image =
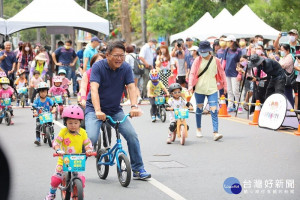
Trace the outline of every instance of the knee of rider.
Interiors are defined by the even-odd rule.
[[[85,176],[83,174],[79,174],[79,178],[80,178],[82,182],[83,188],[85,187]]]
[[[170,131],[173,132],[175,131],[176,127],[176,122],[171,122],[169,128]]]
[[[196,114],[201,114],[203,110],[203,104],[197,104],[197,110]]]
[[[217,109],[217,107],[215,106],[211,106],[210,109],[212,113],[215,113]]]
[[[57,173],[51,177],[51,187],[56,188],[61,184],[62,180],[62,175],[58,173]]]

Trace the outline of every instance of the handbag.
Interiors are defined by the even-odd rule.
[[[295,72],[294,68],[293,71],[290,73],[289,73],[285,70],[284,69],[285,79],[285,86],[291,86],[295,84],[296,83],[296,79],[297,77],[295,73]]]
[[[198,75],[198,79],[206,72],[209,67],[210,64],[213,58],[213,57],[212,55],[204,70]],[[194,92],[195,90],[195,85],[193,88]]]

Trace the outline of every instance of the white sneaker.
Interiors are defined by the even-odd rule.
[[[217,141],[223,137],[223,135],[218,133],[217,132],[214,136],[214,141]]]
[[[199,138],[203,137],[202,133],[201,132],[201,131],[196,130],[196,136]]]
[[[141,104],[142,102],[142,98],[140,97],[138,97],[138,104]]]

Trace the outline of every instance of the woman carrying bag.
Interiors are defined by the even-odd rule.
[[[201,130],[201,119],[203,110],[204,102],[205,97],[207,97],[210,108],[211,117],[212,117],[213,128],[214,140],[216,141],[222,138],[222,134],[218,134],[218,90],[224,88],[225,94],[227,91],[226,76],[224,70],[221,65],[220,60],[212,56],[210,52],[213,51],[208,41],[201,41],[199,47],[199,52],[200,56],[196,58],[192,66],[189,78],[189,85],[188,90],[191,92],[195,92],[195,97],[197,106],[196,115],[196,120],[197,126],[196,137],[203,137]]]

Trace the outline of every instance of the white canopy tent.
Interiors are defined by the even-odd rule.
[[[207,12],[197,21],[197,22],[187,29],[181,32],[170,36],[170,41],[171,43],[176,40],[178,39],[182,39],[184,40],[189,37],[193,38],[192,37],[200,39],[201,37],[202,39],[201,34],[198,34],[202,27],[207,27],[213,20],[212,16]]]
[[[265,39],[269,39],[272,40],[276,39],[279,33],[279,31],[278,31],[267,24],[261,19],[246,5],[238,11],[233,17],[233,22],[227,28],[225,34],[227,35],[231,34],[238,38],[246,38],[253,37],[258,34],[262,35]]]
[[[26,7],[12,18],[6,20],[6,34],[8,35],[19,31],[25,29],[40,27],[73,27],[79,29],[96,31],[104,34],[109,35],[109,22],[105,19],[98,16],[88,11],[83,8],[73,0],[34,0]]]
[[[0,34],[5,35],[6,35],[6,24],[4,19],[2,18],[0,18]]]

